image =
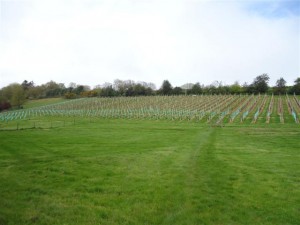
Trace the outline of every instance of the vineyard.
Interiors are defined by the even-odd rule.
[[[199,96],[158,96],[136,97],[98,98],[84,98],[73,100],[68,100],[58,103],[26,109],[5,112],[0,114],[0,128],[9,126],[10,122],[20,122],[30,120],[37,120],[41,118],[51,119],[51,117],[59,118],[63,120],[67,118],[112,118],[135,119],[174,120],[180,121],[184,120],[218,125],[227,124],[274,123],[299,123],[300,109],[300,99],[298,95],[291,96],[287,95],[283,96],[263,95],[201,95]]]

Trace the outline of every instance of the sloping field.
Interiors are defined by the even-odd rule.
[[[85,98],[60,102],[46,105],[42,105],[41,102],[28,104],[35,105],[41,104],[41,106],[20,110],[0,113],[0,129],[7,128],[11,124],[13,128],[17,126],[10,121],[23,121],[48,117],[50,122],[52,117],[69,118],[86,118],[90,119],[97,118],[119,118],[143,120],[145,119],[158,120],[193,121],[199,123],[217,125],[232,124],[236,125],[241,124],[253,124],[257,123],[278,124],[293,123],[299,124],[300,108],[300,101],[298,96],[243,95],[204,95],[202,96],[161,96],[139,97],[96,98]]]
[[[44,102],[39,102],[40,106],[28,109],[8,112],[0,114],[0,225],[29,224],[79,224],[202,224],[259,224],[264,225],[299,224],[300,196],[300,130],[297,121],[299,114],[299,96],[186,96],[172,97],[96,98],[68,101],[42,106]]]

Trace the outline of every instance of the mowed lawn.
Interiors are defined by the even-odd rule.
[[[235,127],[212,127],[202,124],[183,122],[119,120],[100,120],[92,122],[78,122],[74,125],[49,129],[34,129],[10,131],[0,131],[0,225],[23,224],[86,224],[210,224],[300,224],[300,126],[279,125],[271,127],[258,125]]]

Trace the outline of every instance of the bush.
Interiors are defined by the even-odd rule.
[[[10,103],[5,101],[5,102],[0,103],[0,111],[10,109],[11,108],[11,104]]]
[[[66,93],[64,94],[66,95],[64,95],[66,99],[74,99],[78,96],[74,93],[70,92]]]
[[[91,91],[85,91],[80,93],[81,97],[95,97],[99,94],[95,91],[93,90]]]

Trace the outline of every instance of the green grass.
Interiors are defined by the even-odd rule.
[[[51,104],[59,103],[62,102],[67,101],[66,99],[62,98],[46,98],[44,99],[30,100],[25,103],[24,105],[24,109],[27,109],[37,107],[45,106]]]
[[[104,120],[91,121],[85,120],[51,129],[32,129],[9,131],[0,131],[0,225],[26,224],[170,224],[299,224],[300,218],[300,146],[299,142],[300,132],[299,125],[274,125],[270,126],[256,124],[252,126],[211,127],[197,123],[164,121]]]

